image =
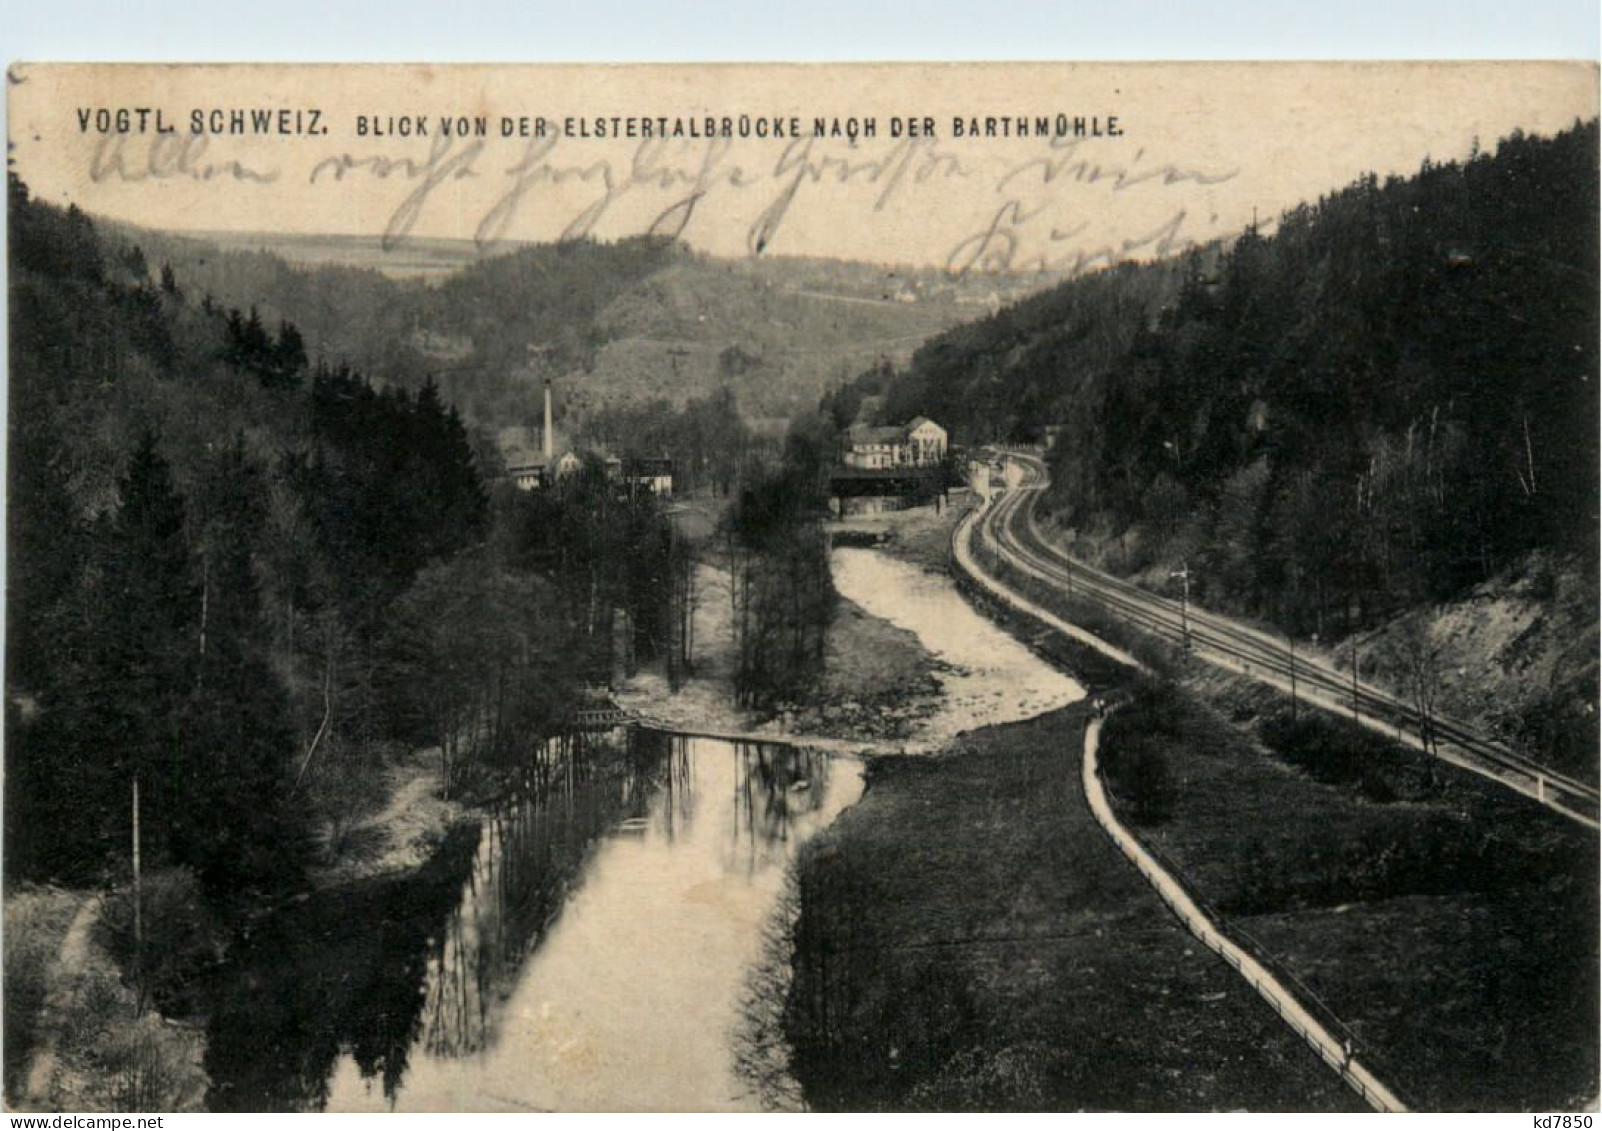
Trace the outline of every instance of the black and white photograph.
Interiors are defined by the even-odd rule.
[[[1599,1100],[1599,143],[1597,66],[1554,62],[245,66],[13,62],[8,77],[2,1087],[9,1112],[1596,1112]]]

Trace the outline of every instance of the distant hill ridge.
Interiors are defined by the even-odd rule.
[[[548,376],[561,387],[560,413],[581,416],[602,405],[639,403],[661,397],[680,403],[727,385],[749,417],[785,416],[814,405],[823,393],[882,360],[904,365],[923,340],[1047,283],[1050,279],[954,279],[936,270],[812,259],[718,260],[656,238],[508,246],[486,255],[468,240],[415,239],[387,252],[376,237],[217,233],[177,234],[121,227],[119,237],[140,247],[152,265],[170,264],[183,287],[229,306],[257,307],[266,323],[285,317],[301,328],[312,356],[349,363],[379,380],[417,387],[430,375],[471,420],[493,428],[534,423],[539,415],[539,388]]]

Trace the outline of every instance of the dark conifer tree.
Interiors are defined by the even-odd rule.
[[[197,629],[194,685],[183,706],[182,733],[189,782],[175,826],[174,854],[194,866],[212,891],[235,896],[248,888],[287,882],[299,874],[301,845],[284,805],[292,751],[287,698],[268,662],[270,640],[262,614],[255,558],[264,527],[263,474],[248,458],[240,436],[213,461],[200,499],[201,617]]]
[[[108,830],[119,830],[109,845],[119,858],[127,851],[132,779],[140,777],[145,836],[151,845],[164,845],[187,798],[189,783],[181,724],[182,706],[193,680],[198,602],[190,568],[183,501],[175,489],[169,465],[148,431],[137,445],[120,486],[120,506],[99,530],[82,647],[83,667],[74,673],[64,716],[70,764],[64,768],[91,810],[100,812]]]

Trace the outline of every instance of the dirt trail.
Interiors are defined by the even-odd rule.
[[[49,987],[40,1013],[44,1021],[35,1053],[26,1078],[25,1093],[28,1098],[47,1105],[58,1064],[57,1048],[63,1019],[69,1016],[74,999],[84,978],[89,959],[90,933],[100,911],[99,895],[90,895],[85,898],[62,940],[57,958],[48,975]]]

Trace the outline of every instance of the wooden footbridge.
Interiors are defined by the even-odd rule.
[[[567,720],[566,729],[570,732],[586,732],[607,731],[626,726],[638,721],[637,715],[622,708],[612,699],[609,687],[593,685],[582,690],[578,707]]]

